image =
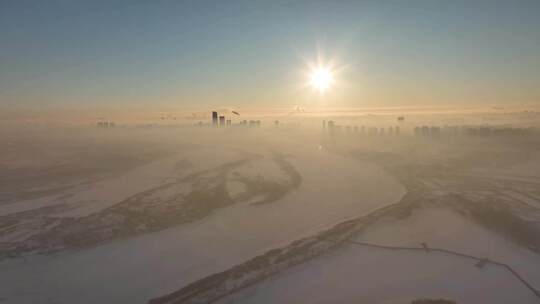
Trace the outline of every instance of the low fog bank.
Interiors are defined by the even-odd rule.
[[[418,274],[418,285],[384,294],[357,289],[343,282],[365,279],[360,272],[329,281],[312,274],[323,268],[337,275],[357,259],[364,261],[350,269],[365,269],[369,260],[375,265],[394,258],[394,253],[338,249],[353,240],[417,246],[424,241],[512,264],[535,286],[540,286],[540,274],[534,271],[539,250],[540,190],[540,114],[533,111],[510,112],[380,113],[312,113],[298,107],[288,112],[233,113],[232,109],[221,109],[214,121],[211,112],[198,112],[190,117],[165,113],[148,120],[133,122],[102,118],[80,124],[64,123],[11,123],[0,128],[0,139],[4,143],[0,156],[0,278],[10,282],[0,288],[8,303],[37,303],[46,298],[66,302],[89,302],[143,303],[153,298],[159,303],[175,302],[174,295],[194,294],[181,303],[212,302],[234,289],[253,288],[233,299],[272,302],[273,289],[311,278],[304,290],[324,290],[341,281],[343,302],[361,298],[371,301],[394,300],[407,293],[406,299],[447,295],[464,303],[481,298],[478,294],[459,295],[460,285],[445,293],[442,288],[449,280],[438,276],[434,289],[421,293],[431,285],[422,279],[424,275],[434,276],[458,264],[462,276],[474,275],[481,288],[507,281],[527,302],[532,296],[503,269],[492,270],[492,276],[476,274],[463,261],[432,257],[426,262],[414,255],[397,257],[392,266],[403,270],[402,276],[409,277],[406,265],[427,262]],[[428,232],[450,228],[466,220],[471,231],[483,227],[487,239],[494,239],[491,253],[468,246],[457,246],[465,234],[456,235],[452,242]],[[396,284],[390,267],[376,276],[380,286]],[[375,232],[394,226],[393,239],[384,233],[361,234],[374,223]],[[411,214],[420,214],[413,221],[429,223],[419,232],[409,227]],[[275,287],[256,284],[281,272]],[[494,254],[507,242],[516,245],[503,256]],[[283,304],[296,302],[298,293],[283,294]],[[530,251],[526,263],[515,265],[522,255],[519,250]],[[444,227],[438,227],[435,218],[450,219]],[[337,250],[335,256],[321,260],[317,256]],[[421,211],[443,207],[453,213]],[[292,276],[291,272],[298,263],[305,269]],[[463,245],[482,241],[480,232],[474,241],[463,241]],[[82,291],[89,294],[83,300],[79,296]],[[312,265],[302,263],[314,258]]]
[[[477,113],[451,111],[431,113],[401,112],[393,110],[356,111],[309,112],[299,106],[289,111],[254,112],[246,114],[233,114],[231,109],[223,109],[219,114],[232,121],[230,126],[213,128],[211,112],[158,113],[154,117],[135,121],[107,119],[101,117],[76,124],[60,121],[52,122],[20,121],[3,124],[0,130],[0,140],[3,144],[0,153],[0,203],[12,201],[18,198],[38,196],[34,191],[83,183],[113,174],[117,174],[195,145],[207,145],[248,148],[274,144],[278,151],[280,139],[284,136],[291,138],[287,145],[295,144],[330,147],[338,141],[338,145],[384,142],[384,148],[390,150],[413,135],[434,133],[432,137],[422,138],[414,137],[419,146],[424,145],[429,150],[433,143],[455,145],[458,149],[464,144],[474,150],[475,145],[481,148],[485,143],[504,150],[514,142],[519,142],[524,145],[523,153],[528,154],[527,145],[534,149],[534,135],[539,133],[540,113],[533,111],[502,112],[495,110]],[[323,122],[333,122],[336,126],[333,142],[323,136]],[[249,123],[257,123],[260,127],[252,128]],[[482,156],[478,155],[477,161],[482,161]]]

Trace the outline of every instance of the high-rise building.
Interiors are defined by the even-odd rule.
[[[330,120],[329,122],[328,120],[327,126],[330,131],[333,131],[335,124],[334,126],[334,121]]]
[[[217,128],[218,124],[218,113],[215,111],[213,111],[212,114],[212,122],[213,126],[216,126]]]
[[[430,130],[428,126],[422,126],[421,131],[422,129],[422,135],[425,136],[429,136],[430,132]]]
[[[335,134],[335,126],[334,121],[330,120],[327,122],[327,126],[330,136],[332,139],[333,141]]]

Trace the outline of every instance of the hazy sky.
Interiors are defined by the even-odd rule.
[[[496,104],[540,103],[540,1],[460,1],[456,0],[394,1],[104,1],[50,0],[46,1],[0,0],[0,103],[36,106],[64,104],[75,105],[173,105],[181,107],[224,105],[277,106],[295,104],[312,105],[321,103],[354,106],[400,106],[418,104],[447,105],[471,103]],[[336,84],[323,98],[305,86],[305,60],[314,59],[320,53],[344,67],[337,77]]]

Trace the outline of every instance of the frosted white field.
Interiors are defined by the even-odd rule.
[[[359,239],[360,241],[393,246],[419,246],[423,241],[432,247],[448,249],[475,256],[488,258],[492,260],[510,265],[526,279],[535,286],[540,286],[540,256],[532,251],[509,240],[479,225],[448,209],[429,208],[413,211],[413,216],[398,222],[382,222],[369,228]]]
[[[81,217],[98,211],[111,206],[132,195],[160,185],[172,178],[179,178],[196,171],[200,171],[214,167],[224,163],[240,159],[241,155],[233,151],[219,150],[208,148],[200,148],[193,150],[189,150],[168,158],[155,161],[151,163],[134,169],[121,175],[85,185],[79,186],[69,191],[68,196],[64,193],[41,198],[0,205],[0,216],[34,209],[63,204],[70,210],[61,212],[58,216]],[[183,160],[189,160],[191,166],[179,170],[175,170],[175,164]]]
[[[76,252],[65,252],[51,256],[36,256],[25,259],[10,259],[0,262],[0,294],[5,303],[35,303],[39,302],[64,303],[143,303],[151,298],[171,292],[193,281],[235,265],[275,247],[282,246],[301,237],[309,235],[349,218],[360,216],[381,207],[397,202],[405,192],[403,186],[374,164],[360,162],[329,153],[314,143],[266,145],[238,151],[239,147],[214,149],[208,146],[147,165],[120,176],[97,183],[70,198],[73,209],[57,216],[80,216],[103,209],[133,194],[185,173],[170,172],[174,163],[184,159],[195,165],[185,170],[197,171],[204,167],[212,167],[240,158],[243,153],[257,153],[261,159],[250,166],[240,168],[238,174],[250,173],[264,177],[268,171],[268,179],[283,180],[278,171],[266,161],[272,157],[268,150],[278,149],[302,176],[301,186],[278,201],[260,205],[242,202],[214,211],[203,219],[159,232],[116,241],[94,248]],[[3,212],[8,213],[18,209],[13,206],[5,206]],[[233,185],[229,185],[229,191],[243,191]],[[27,202],[18,210],[32,208]]]
[[[500,268],[490,267],[480,270],[475,267],[473,262],[450,256],[426,254],[419,252],[396,252],[370,248],[352,246],[344,250],[335,252],[293,268],[283,274],[266,280],[218,302],[222,304],[263,304],[278,303],[285,304],[372,303],[397,304],[408,303],[417,298],[443,298],[452,299],[461,304],[496,303],[537,303],[537,298],[506,271]]]
[[[296,303],[408,303],[412,300],[420,298],[445,298],[454,300],[461,304],[492,303],[538,303],[538,298],[508,271],[501,267],[489,263],[481,269],[475,266],[474,260],[438,252],[408,251],[397,251],[351,244],[343,248],[290,269],[222,300],[219,304],[240,303]],[[534,286],[540,285],[540,270],[537,266],[540,262],[538,255],[514,244],[503,238],[471,222],[449,209],[431,209],[416,210],[411,217],[403,220],[387,219],[369,227],[357,240],[381,245],[419,247],[422,242],[426,242],[430,247],[444,248],[509,264]]]

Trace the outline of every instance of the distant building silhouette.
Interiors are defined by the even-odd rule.
[[[218,126],[218,113],[215,111],[213,111],[212,114],[212,122],[213,126]]]
[[[331,135],[335,132],[335,128],[334,121],[330,120],[327,123],[327,128]]]
[[[430,130],[428,126],[422,126],[421,130],[422,130],[421,134],[424,136],[429,136],[430,132]]]
[[[116,126],[114,122],[102,121],[104,122],[97,122],[96,125],[98,128],[112,128]]]
[[[219,122],[220,126],[225,126],[225,116],[219,116]]]
[[[432,126],[430,128],[430,135],[433,136],[439,136],[440,134],[440,127]]]

